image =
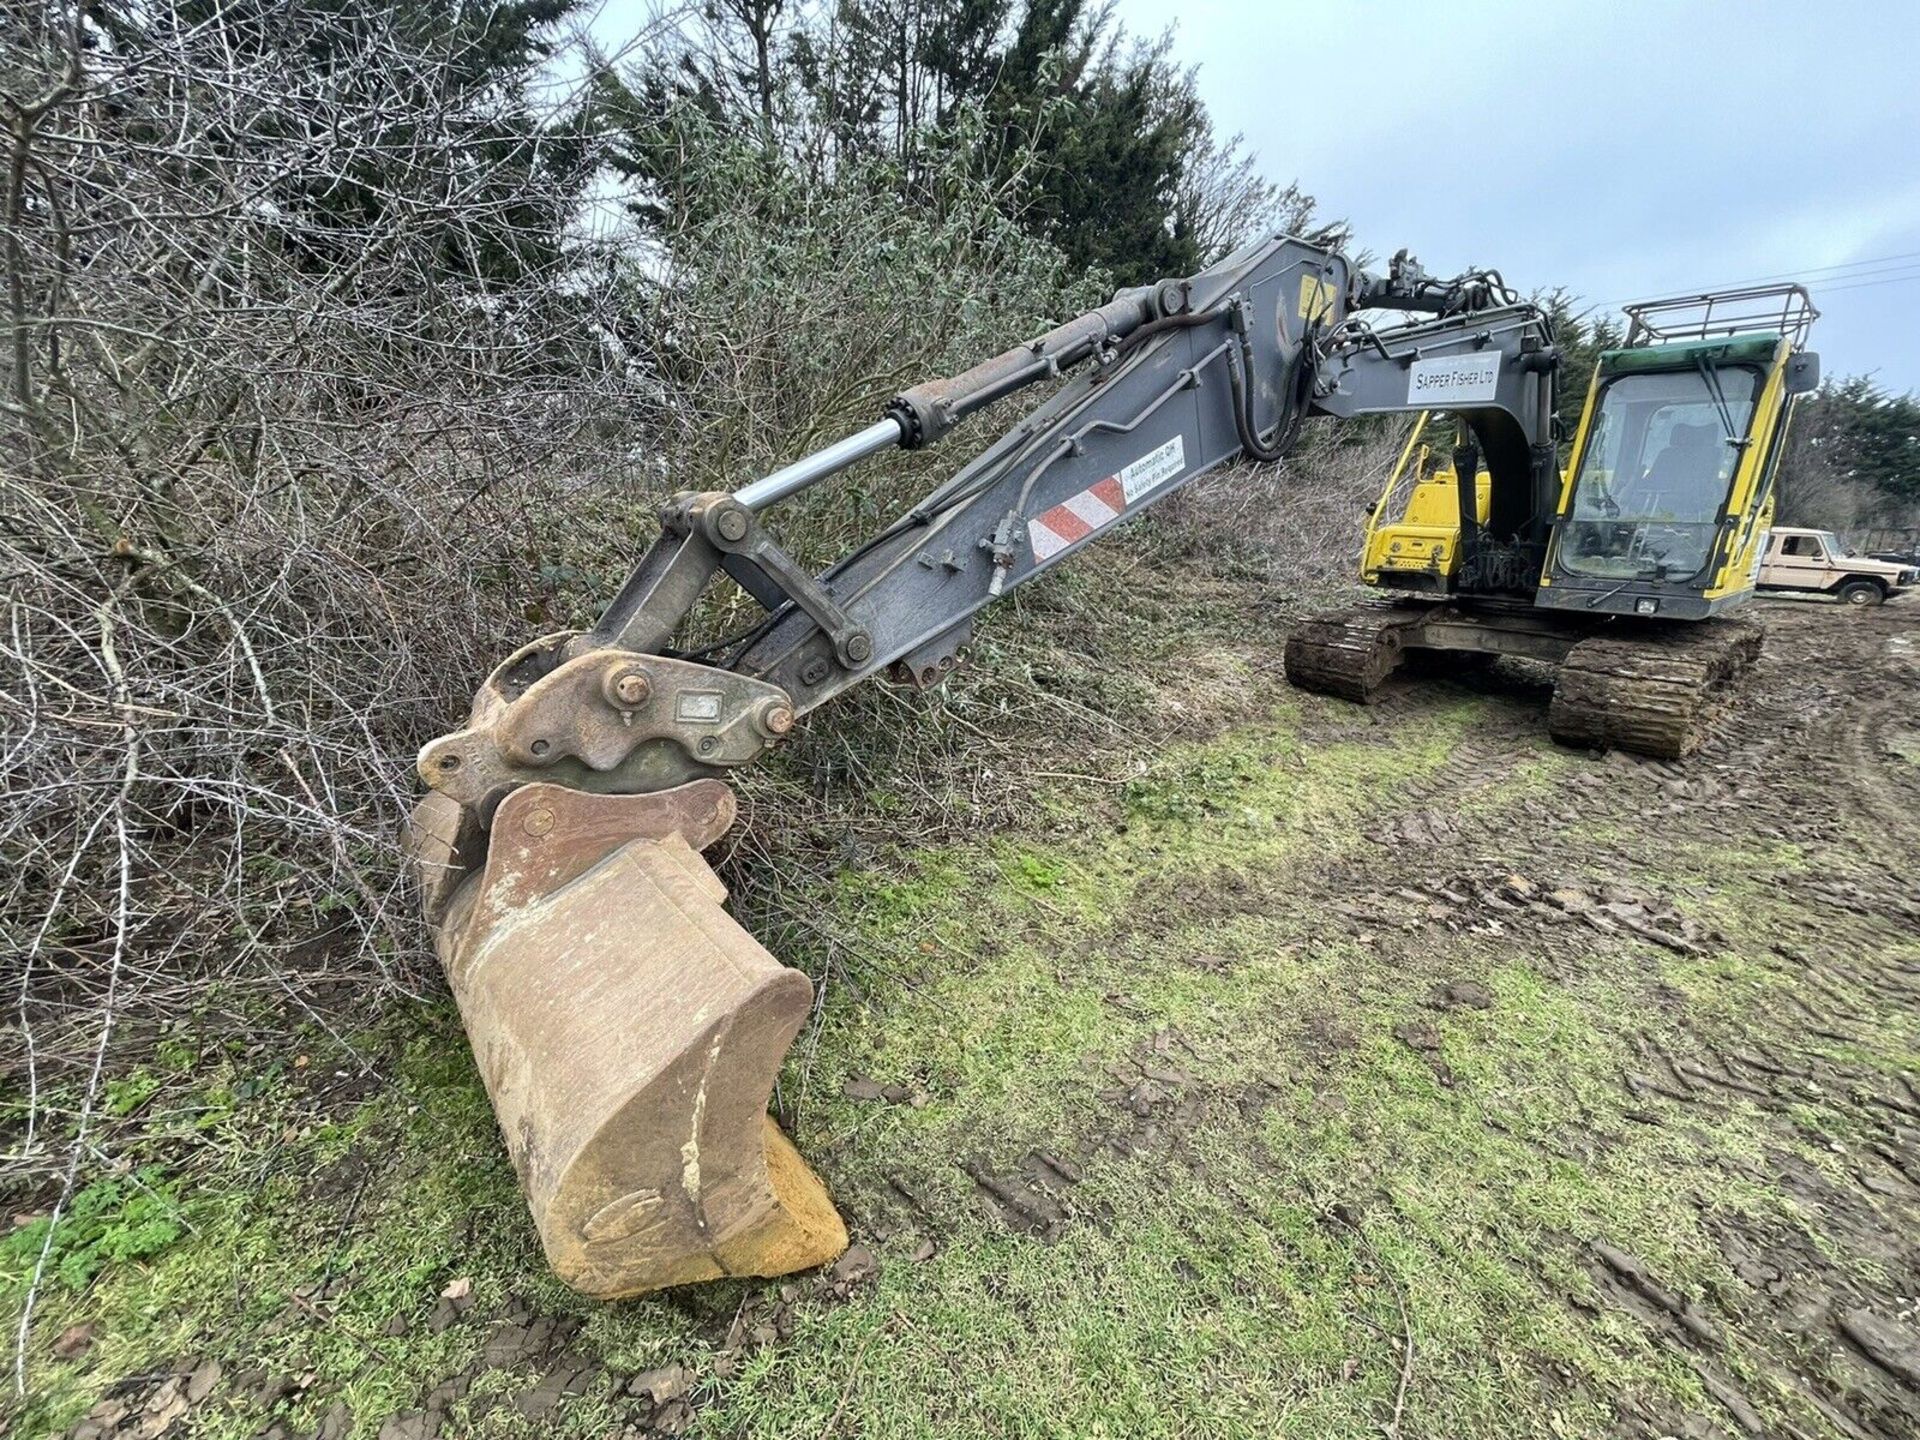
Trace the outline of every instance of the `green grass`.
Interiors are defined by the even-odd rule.
[[[104,1177],[76,1190],[56,1225],[50,1213],[17,1225],[0,1243],[0,1266],[14,1275],[44,1266],[50,1284],[68,1290],[81,1290],[108,1265],[138,1262],[167,1249],[185,1233],[180,1202],[166,1174],[157,1166],[145,1166],[121,1176]]]
[[[166,1196],[174,1232],[129,1245],[104,1236],[141,1230],[132,1189],[90,1189],[94,1229],[60,1242],[74,1265],[42,1299],[33,1399],[20,1434],[69,1423],[110,1380],[173,1356],[212,1353],[229,1367],[313,1377],[290,1422],[308,1427],[343,1398],[364,1435],[474,1357],[485,1330],[468,1322],[431,1336],[423,1326],[443,1287],[470,1277],[481,1317],[516,1295],[587,1321],[580,1345],[618,1374],[676,1361],[695,1371],[702,1435],[893,1435],[1373,1437],[1393,1415],[1405,1371],[1406,1435],[1593,1434],[1611,1428],[1614,1396],[1633,1390],[1708,1408],[1697,1373],[1595,1293],[1585,1246],[1604,1237],[1690,1296],[1737,1288],[1705,1225],[1718,1212],[1819,1233],[1819,1223],[1764,1177],[1776,1135],[1740,1102],[1646,1123],[1627,1116],[1628,1030],[1678,992],[1699,1025],[1735,1028],[1769,1022],[1780,972],[1758,962],[1778,918],[1760,874],[1804,861],[1778,847],[1675,846],[1661,856],[1666,884],[1700,891],[1693,913],[1729,941],[1693,958],[1610,937],[1568,974],[1531,938],[1409,930],[1389,897],[1384,927],[1330,913],[1313,877],[1358,866],[1388,892],[1397,878],[1363,831],[1442,767],[1494,702],[1454,696],[1368,741],[1304,742],[1294,704],[1210,741],[1175,747],[1111,803],[1089,784],[1078,831],[1060,835],[1076,795],[1053,793],[1046,832],[891,855],[884,866],[839,874],[805,898],[868,950],[858,987],[830,981],[818,1044],[796,1046],[781,1092],[798,1109],[797,1136],[882,1264],[877,1281],[843,1301],[802,1283],[785,1340],[736,1356],[717,1347],[742,1303],[772,1303],[780,1284],[731,1282],[609,1307],[578,1301],[547,1276],[451,1007],[409,1009],[366,1044],[396,1057],[389,1088],[343,1113],[315,1115],[305,1099],[313,1074],[213,1057],[180,1082],[126,1090],[157,1134],[199,1135],[219,1158],[188,1175],[142,1170],[141,1191]],[[1085,1178],[1063,1197],[1068,1219],[1052,1243],[1010,1230],[956,1162],[1008,1173],[1036,1146],[1077,1159]],[[1104,1095],[1159,1038],[1163,1063],[1195,1077],[1176,1110],[1145,1121]],[[1466,803],[1496,817],[1535,803],[1571,763],[1541,744]],[[620,1425],[618,1404],[598,1390],[566,1406],[547,1433],[605,1435]],[[1435,983],[1464,977],[1490,988],[1492,1008],[1433,1011],[1420,1003]],[[1815,1158],[1850,1122],[1810,1096],[1798,1148]],[[840,1093],[854,1075],[910,1086],[923,1104],[857,1104]],[[239,1403],[199,1416],[197,1435],[250,1436],[263,1418]],[[98,1325],[96,1347],[76,1362],[52,1359],[50,1336],[83,1318]],[[24,1264],[20,1236],[0,1251],[8,1293],[18,1297]],[[346,1282],[317,1317],[296,1298],[333,1276]],[[494,1411],[473,1433],[534,1433],[510,1411]],[[1424,1054],[1395,1031],[1431,1024],[1439,1049]],[[1910,1051],[1866,1044],[1876,1065],[1912,1064]],[[926,1200],[931,1218],[904,1205],[895,1178]],[[1736,1339],[1727,1363],[1742,1374],[1750,1342]]]

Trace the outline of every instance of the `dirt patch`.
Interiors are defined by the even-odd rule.
[[[1015,1170],[997,1174],[982,1160],[961,1161],[960,1168],[991,1202],[1001,1219],[1015,1231],[1049,1241],[1056,1239],[1073,1213],[1071,1191],[1082,1179],[1080,1166],[1049,1151],[1030,1151]]]
[[[1779,1137],[1809,1138],[1811,1106],[1834,1117],[1810,1136],[1836,1163],[1827,1170],[1781,1147],[1756,1166],[1721,1157],[1731,1177],[1783,1191],[1812,1224],[1789,1224],[1699,1196],[1702,1210],[1734,1278],[1723,1291],[1686,1295],[1645,1260],[1595,1238],[1586,1266],[1603,1311],[1632,1316],[1644,1332],[1694,1370],[1716,1410],[1697,1414],[1645,1395],[1621,1396],[1617,1415],[1626,1434],[1779,1433],[1759,1416],[1754,1396],[1789,1394],[1813,1432],[1892,1437],[1920,1433],[1915,1314],[1920,1287],[1920,1098],[1913,1073],[1887,1074],[1851,1057],[1874,1026],[1919,1039],[1920,967],[1913,959],[1914,839],[1920,832],[1920,790],[1899,746],[1917,696],[1910,620],[1889,614],[1839,615],[1804,607],[1764,607],[1770,636],[1746,702],[1698,756],[1680,763],[1613,755],[1570,774],[1571,815],[1554,801],[1501,813],[1497,854],[1526,873],[1452,870],[1429,880],[1420,874],[1423,847],[1483,848],[1494,832],[1419,795],[1378,836],[1410,863],[1406,882],[1367,901],[1384,920],[1426,933],[1496,932],[1568,980],[1580,975],[1583,951],[1602,937],[1644,942],[1680,958],[1708,961],[1727,950],[1729,938],[1705,918],[1720,896],[1675,893],[1657,884],[1663,848],[1784,843],[1790,862],[1750,878],[1784,920],[1758,966],[1783,1012],[1768,1034],[1730,1033],[1668,984],[1647,987],[1658,1008],[1625,1032],[1635,1058],[1620,1080],[1632,1100],[1662,1107],[1627,1111],[1630,1117],[1675,1127],[1672,1110],[1758,1109]],[[1408,1021],[1394,1033],[1418,1053],[1434,1055],[1441,1036],[1430,1022]],[[1437,1011],[1457,1007],[1451,981],[1428,996]]]
[[[1920,1081],[1848,1058],[1873,1026],[1895,1025],[1920,1046],[1920,961],[1912,957],[1920,783],[1904,752],[1919,675],[1904,620],[1769,607],[1770,639],[1746,702],[1696,758],[1672,763],[1616,754],[1581,763],[1537,802],[1481,804],[1538,743],[1546,694],[1531,672],[1491,668],[1439,686],[1488,698],[1489,718],[1434,774],[1397,791],[1394,807],[1368,829],[1379,851],[1374,863],[1328,862],[1293,901],[1333,916],[1414,977],[1438,967],[1417,1013],[1392,1025],[1392,1038],[1426,1063],[1443,1089],[1458,1083],[1445,1058],[1447,1017],[1493,1010],[1497,994],[1482,978],[1445,972],[1455,955],[1507,952],[1567,984],[1582,984],[1600,954],[1637,946],[1648,956],[1641,1009],[1617,1017],[1630,1060],[1619,1072],[1622,1117],[1706,1147],[1713,1141],[1684,1117],[1759,1111],[1761,1133],[1804,1142],[1817,1106],[1837,1133],[1811,1132],[1839,1164],[1840,1178],[1779,1147],[1759,1166],[1719,1157],[1731,1180],[1782,1192],[1808,1221],[1795,1225],[1700,1194],[1697,1200],[1733,1278],[1692,1293],[1605,1236],[1564,1239],[1584,1255],[1593,1317],[1624,1317],[1694,1374],[1707,1404],[1695,1409],[1658,1393],[1622,1392],[1613,1404],[1622,1435],[1780,1434],[1768,1406],[1800,1416],[1800,1433],[1905,1438],[1920,1426]],[[1728,1027],[1660,974],[1654,954],[1709,967],[1736,946],[1716,918],[1726,901],[1713,887],[1673,885],[1664,862],[1677,846],[1713,851],[1776,843],[1785,862],[1742,879],[1785,917],[1760,955],[1743,957],[1776,992],[1780,1021],[1762,1033]],[[1164,1032],[1101,1092],[1119,1122],[1078,1151],[1149,1152],[1182,1163],[1185,1138],[1226,1099],[1198,1075],[1176,1032]],[[1116,932],[1172,934],[1175,895],[1231,919],[1274,903],[1270,891],[1226,872],[1143,889]],[[1013,1226],[1051,1238],[1074,1216],[1044,1177],[1009,1169],[976,1175]],[[1307,1006],[1296,1021],[1293,1071],[1337,1068],[1355,1042],[1337,1010]],[[1409,686],[1372,710],[1329,708],[1308,721],[1316,732],[1368,732],[1431,703]],[[1244,1116],[1257,1112],[1283,1080],[1232,1096]],[[1555,1153],[1587,1157],[1604,1138],[1569,1134]]]

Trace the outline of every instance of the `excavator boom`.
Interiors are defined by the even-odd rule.
[[[1551,496],[1552,332],[1544,316],[1485,273],[1437,282],[1401,256],[1386,277],[1355,273],[1336,251],[1282,236],[1253,243],[1197,275],[1137,289],[962,374],[903,392],[870,427],[735,492],[680,493],[663,508],[660,534],[591,630],[543,637],[507,658],[482,685],[466,726],[423,747],[418,768],[430,791],[413,816],[409,847],[436,942],[551,1264],[585,1293],[612,1298],[726,1274],[781,1274],[828,1260],[847,1239],[824,1188],[766,1113],[781,1061],[811,1002],[807,977],[778,963],[724,913],[722,887],[699,855],[734,819],[725,775],[783,741],[804,714],[879,671],[916,686],[937,683],[957,663],[977,612],[1209,470],[1236,458],[1279,459],[1310,415],[1341,417],[1423,409],[1452,397],[1482,439],[1490,464],[1517,468],[1528,493]],[[764,519],[769,508],[872,454],[933,444],[969,415],[1027,386],[1055,382],[1053,393],[916,506],[820,575],[784,552]],[[669,648],[709,585],[724,572],[766,609],[752,629],[691,656]],[[1515,543],[1545,544],[1545,515],[1523,517],[1518,540],[1479,539],[1468,562],[1495,570]],[[1382,337],[1355,317],[1363,308],[1403,308],[1433,317]]]

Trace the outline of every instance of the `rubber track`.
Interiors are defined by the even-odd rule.
[[[1616,748],[1667,759],[1681,758],[1699,747],[1735,696],[1740,682],[1760,653],[1765,631],[1749,621],[1717,620],[1683,629],[1595,637],[1578,643],[1561,664],[1549,715],[1549,733],[1562,744],[1592,748]]]

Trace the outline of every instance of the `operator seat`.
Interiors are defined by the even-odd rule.
[[[1672,573],[1681,575],[1695,573],[1707,560],[1708,536],[1696,528],[1716,520],[1722,495],[1721,469],[1724,434],[1716,424],[1677,424],[1647,472],[1641,487],[1641,501],[1649,513],[1647,518],[1669,521],[1671,527],[1661,533],[1655,552]]]
[[[1702,512],[1710,519],[1719,502],[1718,485],[1721,457],[1717,452],[1722,434],[1714,424],[1676,424],[1666,444],[1647,471],[1645,486],[1659,496],[1685,500],[1681,506],[1667,505],[1692,517]]]

